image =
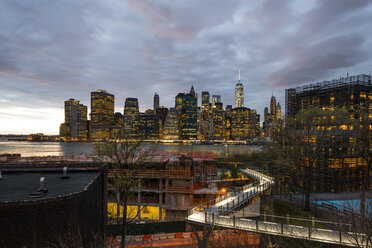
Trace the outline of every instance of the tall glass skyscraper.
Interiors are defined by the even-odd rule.
[[[239,80],[235,87],[235,108],[244,107],[244,88],[240,81],[240,69],[239,71]]]
[[[124,128],[123,132],[124,134],[124,138],[137,138],[139,134],[138,125],[139,127],[139,114],[138,99],[136,98],[126,98],[125,102],[124,111]]]
[[[90,135],[92,139],[106,139],[111,137],[110,132],[111,127],[114,123],[114,95],[108,93],[104,90],[98,90],[91,93],[91,122]]]

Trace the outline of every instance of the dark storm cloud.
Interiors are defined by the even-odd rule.
[[[272,89],[284,108],[284,88],[337,77],[347,73],[371,73],[371,39],[367,31],[371,29],[371,8],[370,1],[329,0],[309,1],[294,0],[288,1],[269,0],[263,1],[152,1],[148,0],[106,1],[97,0],[75,1],[0,1],[0,89],[6,93],[0,101],[0,124],[0,131],[9,130],[21,119],[28,122],[35,114],[35,120],[49,116],[55,123],[36,131],[58,133],[58,123],[63,122],[63,101],[69,98],[79,99],[83,104],[90,105],[90,92],[99,89],[105,89],[109,92],[115,94],[116,110],[122,112],[125,97],[138,97],[141,110],[152,107],[153,92],[160,94],[160,104],[170,107],[174,106],[174,96],[179,92],[188,91],[192,84],[198,92],[209,90],[211,94],[220,94],[225,105],[234,103],[234,87],[237,80],[237,69],[241,70],[242,81],[245,87],[245,104],[262,114],[264,107],[268,105]],[[8,121],[13,112],[15,117],[13,124]]]

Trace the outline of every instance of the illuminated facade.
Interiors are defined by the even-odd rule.
[[[123,130],[124,138],[134,139],[140,137],[141,135],[139,132],[139,111],[138,102],[137,98],[126,98],[125,102],[124,111],[124,128]]]
[[[240,69],[239,72],[239,80],[235,87],[235,108],[245,107],[244,106],[244,88],[240,81]]]
[[[318,191],[348,191],[359,190],[363,175],[363,169],[367,162],[362,159],[354,156],[350,152],[353,140],[352,135],[352,126],[342,124],[338,127],[332,126],[325,126],[331,133],[326,135],[332,136],[332,140],[324,150],[314,166],[313,173],[313,190]],[[336,107],[346,109],[350,115],[350,119],[354,118],[353,110],[357,105],[371,104],[372,98],[372,90],[371,75],[363,75],[352,76],[329,81],[326,81],[286,90],[286,116],[295,118],[297,113],[312,106],[317,106],[321,108],[334,108]],[[296,185],[303,186],[303,181],[300,179],[292,178]],[[297,171],[300,175],[305,165],[298,164]],[[372,173],[370,176],[369,188],[372,186]],[[369,109],[371,116],[371,105],[367,105]]]
[[[65,113],[65,123],[61,124],[60,131],[60,136],[69,139],[87,139],[87,106],[79,103],[80,100],[70,99],[65,101],[64,105]]]
[[[209,92],[202,92],[202,100],[201,113],[199,127],[199,139],[204,140],[206,140],[207,139],[209,135],[210,119],[210,96]]]
[[[178,140],[179,138],[179,132],[178,119],[175,108],[170,108],[168,112],[167,116],[164,123],[163,132],[163,139],[168,140]]]
[[[241,140],[252,139],[260,136],[260,115],[257,114],[256,110],[243,107],[241,108],[235,108],[232,110],[231,125],[231,131],[230,135],[232,140]]]
[[[176,97],[175,102],[176,111],[178,119],[179,131],[179,138],[187,140],[193,139],[197,139],[197,129],[198,131],[197,122],[197,116],[198,118],[197,109],[197,100],[195,91],[192,86],[189,94],[179,93]]]
[[[239,107],[241,108],[235,108],[232,110],[231,125],[231,139],[234,140],[245,140],[249,138],[249,131],[248,133],[249,127],[249,109],[244,107]]]
[[[207,177],[212,178],[217,178],[217,168],[207,161],[195,161],[190,157],[185,156],[173,157],[164,157],[158,156],[157,161],[151,161],[151,166],[146,167],[138,174],[141,179],[134,193],[133,191],[129,198],[130,210],[132,210],[131,217],[136,217],[139,219],[147,218],[152,219],[172,221],[183,221],[187,215],[189,209],[208,201],[215,199],[221,192],[216,188],[212,189],[208,188],[207,181]],[[109,188],[108,197],[108,211],[110,217],[116,217],[117,210],[115,193]],[[108,180],[108,184],[112,184],[112,179],[109,174]]]
[[[213,128],[213,135],[214,135],[213,139],[217,139],[221,140],[224,139],[225,133],[225,112],[222,108],[221,110],[222,106],[222,104],[220,104],[221,107],[217,107],[212,110]]]
[[[107,139],[111,137],[111,130],[114,120],[114,95],[110,94],[103,90],[98,90],[91,93],[91,118],[90,133],[91,139]]]
[[[114,138],[122,138],[123,136],[123,116],[120,112],[116,112],[114,115],[114,123],[111,129],[111,137]]]
[[[151,113],[147,111],[146,113],[140,113],[139,116],[139,128],[138,126],[139,133],[139,137],[143,139],[157,140],[159,137],[160,120],[159,119],[153,112]]]

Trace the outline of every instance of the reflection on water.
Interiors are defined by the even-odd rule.
[[[7,138],[2,137],[0,140],[0,153],[20,153],[22,157],[33,156],[66,156],[87,154],[91,154],[93,150],[93,143],[86,143],[72,142],[68,143],[60,142],[38,142],[16,141],[8,141]],[[247,145],[206,145],[184,144],[171,144],[167,143],[165,144],[144,144],[148,147],[151,147],[152,149],[157,151],[174,152],[208,152],[215,153],[219,157],[224,157],[228,155],[241,154],[246,154],[257,148]]]

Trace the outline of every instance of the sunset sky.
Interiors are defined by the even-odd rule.
[[[348,71],[350,75],[363,74],[372,74],[372,0],[316,0],[288,1],[276,0],[258,1],[194,0],[174,1],[108,0],[34,1],[0,0],[0,134],[15,133],[26,134],[40,132],[47,134],[58,134],[59,126],[64,120],[64,101],[70,98],[78,99],[90,109],[90,92],[101,88],[115,95],[115,111],[123,112],[124,99],[129,96],[138,98],[141,112],[152,107],[153,96],[156,91],[160,96],[160,105],[174,108],[174,97],[180,92],[188,91],[192,84],[199,96],[203,90],[221,96],[224,106],[234,103],[234,87],[237,82],[239,68],[244,89],[245,106],[257,110],[263,120],[263,108],[268,106],[272,92],[280,102],[284,114],[285,89],[325,80],[345,77]]]

